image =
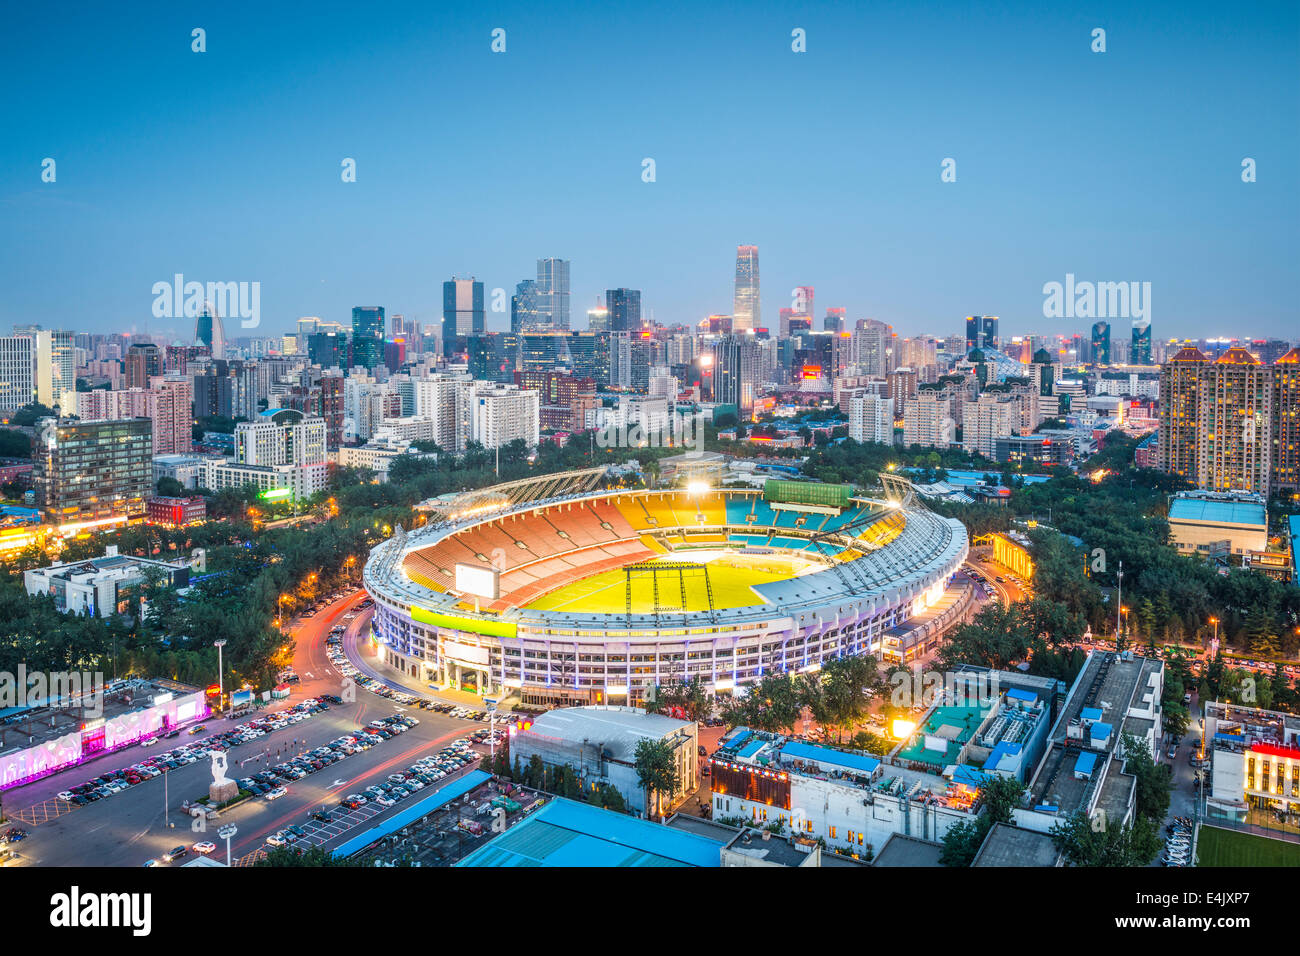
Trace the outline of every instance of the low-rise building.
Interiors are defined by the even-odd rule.
[[[1176,494],[1171,500],[1168,517],[1172,544],[1182,552],[1196,554],[1211,554],[1218,552],[1240,554],[1250,551],[1265,551],[1267,546],[1267,511],[1265,499],[1260,495],[1248,492],[1215,492],[1195,491]]]
[[[170,562],[119,554],[116,545],[107,548],[104,556],[74,563],[57,563],[45,568],[24,571],[24,586],[29,596],[48,595],[54,600],[56,608],[64,613],[105,617],[125,611],[126,591],[154,577],[166,584],[179,588],[188,587],[191,564],[184,561]]]

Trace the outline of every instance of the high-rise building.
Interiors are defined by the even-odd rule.
[[[511,299],[511,331],[515,333],[538,330],[549,327],[549,316],[543,316],[536,280],[528,279],[517,283],[516,292]]]
[[[848,426],[848,437],[855,441],[866,443],[893,444],[894,404],[889,397],[864,393],[853,396],[849,401]]]
[[[49,523],[63,525],[143,514],[151,491],[152,424],[143,418],[106,421],[45,418],[37,422],[34,449],[33,483],[37,504]]]
[[[846,331],[846,309],[842,307],[829,307],[826,311],[823,323],[823,331],[840,332]]]
[[[568,330],[570,326],[570,261],[557,258],[545,258],[537,260],[537,272],[536,289],[538,296],[538,309],[546,325],[557,330]]]
[[[749,245],[742,245],[737,247],[735,271],[735,284],[732,329],[737,332],[761,328],[759,259],[757,246]]]
[[[255,421],[241,422],[235,426],[235,461],[240,464],[265,467],[285,465],[302,466],[326,463],[326,423],[321,417],[306,415],[297,409],[277,408],[264,410]]]
[[[471,402],[471,438],[487,448],[493,449],[521,439],[530,447],[534,447],[540,442],[540,404],[538,392],[511,385],[476,383]]]
[[[443,317],[441,338],[443,355],[463,355],[467,352],[469,336],[484,334],[486,330],[484,302],[484,283],[473,278],[465,279],[455,277],[443,283]]]
[[[35,384],[34,380],[36,340],[28,336],[0,336],[0,412],[11,412],[32,403],[35,398]]]
[[[1152,363],[1151,322],[1146,319],[1134,319],[1132,325],[1132,331],[1130,351],[1128,360],[1130,364],[1139,365],[1148,365]]]
[[[950,401],[939,386],[920,385],[916,397],[904,402],[904,432],[903,441],[905,446],[916,445],[943,449],[952,445],[955,433],[955,423],[950,410]]]
[[[758,345],[753,336],[741,333],[729,336],[717,343],[714,348],[713,388],[715,402],[736,405],[742,419],[749,417],[752,413],[759,386],[759,364]]]
[[[998,316],[967,316],[966,321],[966,352],[975,349],[1000,349],[1000,341],[998,331]]]
[[[1017,404],[1002,394],[986,392],[973,401],[965,403],[963,410],[963,433],[962,446],[969,453],[979,454],[990,459],[995,459],[997,439],[1010,437],[1015,431],[1019,408]]]
[[[1182,477],[1202,489],[1217,491],[1246,491],[1267,495],[1271,485],[1271,465],[1279,449],[1274,445],[1275,403],[1274,366],[1264,366],[1249,351],[1233,346],[1215,360],[1189,345],[1161,367],[1160,420],[1157,459],[1159,469]]]
[[[1111,365],[1111,328],[1110,323],[1103,320],[1093,324],[1091,334],[1091,360],[1094,365]]]
[[[608,290],[605,294],[605,301],[609,316],[609,328],[613,331],[639,333],[642,326],[641,303],[641,294],[639,290],[622,288]]]
[[[64,414],[72,414],[76,406],[76,361],[73,333],[67,331],[45,330],[34,327],[15,328],[15,335],[28,337],[32,339],[34,401],[51,408],[61,408]]]
[[[385,316],[385,311],[383,307],[375,306],[359,306],[352,309],[352,332],[354,336],[363,336],[375,338],[382,338],[384,334]]]
[[[195,344],[204,347],[213,358],[220,359],[225,359],[226,340],[222,318],[214,312],[210,304],[206,303],[196,317],[195,334]]]
[[[1287,492],[1294,496],[1300,493],[1300,348],[1293,348],[1277,358],[1274,364],[1274,397],[1272,437],[1273,445],[1271,473],[1271,489],[1275,492]]]
[[[125,364],[125,380],[127,388],[147,388],[152,378],[163,374],[163,365],[162,354],[155,344],[134,344],[129,347]]]

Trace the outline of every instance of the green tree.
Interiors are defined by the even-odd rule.
[[[680,777],[674,752],[671,746],[664,740],[652,740],[647,738],[639,741],[635,750],[634,763],[639,786],[644,790],[647,816],[651,815],[651,804],[653,799],[653,817],[657,820],[660,816],[661,796],[674,794],[680,786]]]

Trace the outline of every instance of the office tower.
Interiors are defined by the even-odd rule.
[[[14,327],[15,337],[31,338],[33,355],[33,386],[35,402],[51,408],[62,408],[64,414],[71,414],[76,406],[76,363],[73,333],[65,331],[43,330],[36,326]]]
[[[1134,319],[1132,325],[1132,331],[1130,352],[1128,360],[1130,364],[1139,365],[1149,365],[1152,361],[1151,322],[1145,319]]]
[[[548,371],[515,372],[514,384],[522,389],[538,392],[540,407],[540,424],[543,429],[570,431],[582,431],[585,427],[586,412],[600,406],[595,393],[596,385],[593,379],[575,377],[562,372]]]
[[[34,378],[36,347],[36,340],[28,336],[0,336],[0,413],[14,411],[32,403],[35,398],[35,383]]]
[[[806,316],[811,320],[814,313],[814,305],[815,291],[813,286],[799,286],[794,289],[792,308],[796,314]]]
[[[349,348],[346,336],[336,332],[316,332],[307,337],[306,350],[310,364],[325,368],[344,368],[348,366]]]
[[[538,330],[549,326],[549,316],[543,316],[537,281],[529,279],[517,283],[516,292],[511,299],[511,331],[515,333]]]
[[[966,321],[966,352],[975,349],[999,349],[998,316],[967,316]]]
[[[538,307],[543,323],[557,330],[568,330],[570,326],[570,261],[558,258],[538,259],[536,289],[538,296]]]
[[[213,358],[225,358],[226,348],[226,340],[222,318],[216,314],[210,304],[206,303],[196,317],[194,340],[196,345],[204,347]]]
[[[883,376],[890,370],[893,336],[892,326],[876,320],[859,320],[850,340],[849,363],[859,369],[862,374]]]
[[[751,416],[758,389],[758,346],[753,336],[736,333],[715,344],[713,384],[715,403],[736,405],[742,420]]]
[[[855,395],[849,401],[848,426],[848,438],[863,443],[867,442],[883,444],[892,444],[893,440],[894,407],[893,402],[889,397],[864,393]]]
[[[953,443],[955,432],[955,422],[951,412],[951,402],[940,386],[920,385],[916,396],[903,404],[904,431],[903,442],[905,446],[917,445],[942,449],[947,448]]]
[[[1179,475],[1202,489],[1217,491],[1248,491],[1267,495],[1270,487],[1272,461],[1276,452],[1273,433],[1275,421],[1274,366],[1264,366],[1246,349],[1233,347],[1214,360],[1193,346],[1185,347],[1161,367],[1159,433],[1157,459],[1160,470]]]
[[[109,518],[125,518],[145,513],[145,498],[151,494],[152,425],[144,418],[110,421],[94,421],[47,418],[37,421],[33,478],[36,500],[47,521],[61,526]]]
[[[1053,394],[1055,380],[1057,376],[1057,366],[1046,349],[1040,349],[1032,355],[1031,370],[1031,381],[1034,387],[1043,395],[1049,395]]]
[[[610,314],[608,309],[602,306],[588,310],[587,314],[588,318],[588,330],[592,332],[605,332],[610,330]]]
[[[535,447],[540,441],[540,404],[538,392],[511,385],[476,383],[471,400],[471,438],[487,448],[494,449],[515,440],[522,440],[530,447]]]
[[[352,332],[355,338],[362,336],[376,338],[382,338],[384,334],[385,312],[384,307],[374,306],[354,307],[352,311]]]
[[[609,314],[609,327],[611,331],[639,333],[642,326],[641,303],[641,294],[639,290],[620,288],[605,291],[606,308]]]
[[[1271,489],[1276,492],[1288,492],[1295,496],[1300,490],[1300,348],[1293,348],[1277,358],[1274,364],[1274,388],[1272,442]]]
[[[408,331],[406,320],[402,314],[394,314],[389,317],[391,336],[395,338],[400,337],[404,337]]]
[[[155,344],[137,344],[129,347],[127,355],[125,380],[127,388],[147,388],[152,378],[163,374],[162,353]]]
[[[465,355],[469,336],[484,334],[486,330],[484,303],[484,285],[480,280],[453,278],[443,283],[443,316],[441,341],[444,356]]]
[[[823,322],[823,331],[840,332],[846,331],[847,318],[846,317],[846,309],[841,307],[829,307],[826,311]]]
[[[1265,340],[1257,339],[1251,341],[1249,348],[1263,364],[1275,364],[1292,349],[1287,341],[1275,339]]]
[[[761,327],[760,286],[758,251],[757,246],[749,245],[742,245],[737,247],[734,300],[732,328],[736,332],[749,330]]]
[[[1111,365],[1111,328],[1110,323],[1103,320],[1093,324],[1091,335],[1091,360],[1093,364],[1102,365]]]

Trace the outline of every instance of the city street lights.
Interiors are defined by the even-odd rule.
[[[231,867],[231,840],[238,833],[238,828],[232,824],[228,824],[219,828],[218,833],[219,838],[225,839],[227,852],[227,867]]]
[[[1217,654],[1218,644],[1218,636],[1217,638],[1219,620],[1216,616],[1211,616],[1208,621],[1214,626],[1214,637],[1213,637],[1211,653],[1212,655]]]

